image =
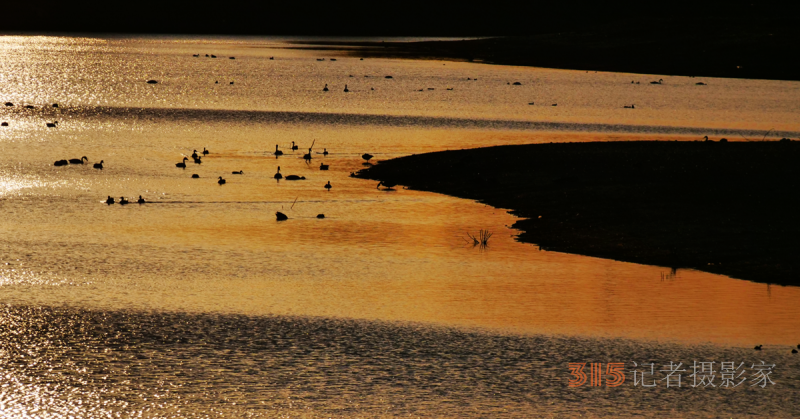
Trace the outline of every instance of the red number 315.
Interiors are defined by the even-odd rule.
[[[602,363],[590,363],[590,373],[588,378],[584,370],[586,363],[569,363],[570,374],[575,377],[568,380],[569,387],[579,387],[585,384],[590,377],[590,386],[601,386],[603,375],[605,375],[606,383],[606,387],[615,387],[619,386],[625,381],[625,377],[622,371],[624,367],[624,363],[608,363],[605,374],[602,373]]]

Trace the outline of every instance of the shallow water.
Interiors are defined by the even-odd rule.
[[[0,38],[0,99],[17,105],[0,109],[0,132],[0,226],[0,303],[6,304],[1,357],[10,389],[0,395],[0,408],[15,414],[50,405],[43,417],[91,410],[93,416],[192,416],[210,413],[231,417],[254,416],[524,416],[533,412],[574,415],[663,414],[673,402],[681,405],[677,414],[716,414],[724,398],[727,413],[797,415],[796,407],[779,400],[797,390],[798,364],[787,351],[800,340],[799,289],[757,284],[716,275],[549,252],[514,241],[513,217],[502,210],[455,198],[411,190],[381,191],[371,182],[348,177],[363,166],[360,154],[370,152],[378,161],[412,153],[503,144],[662,138],[692,140],[704,135],[731,137],[798,136],[798,83],[577,72],[454,63],[360,59],[317,60],[321,53],[288,49],[276,39],[5,37]],[[627,362],[645,358],[661,362],[721,359],[751,361],[754,343],[766,344],[762,359],[779,364],[781,384],[745,396],[689,390],[644,398],[644,389],[628,387],[606,402],[607,390],[567,389],[567,362]],[[494,232],[488,249],[474,248],[464,239],[481,228]],[[84,157],[106,163],[102,172],[89,165],[52,166],[55,160]],[[146,197],[146,205],[104,205],[108,196]],[[203,146],[212,152],[200,164],[174,165]],[[279,165],[283,174],[303,175],[307,180],[278,182],[272,177]],[[392,348],[403,356],[380,358],[381,347]],[[274,212],[284,211],[291,220],[277,223]],[[313,143],[312,164],[300,157]],[[459,348],[472,348],[473,354],[452,355]],[[275,143],[287,154],[273,157]],[[663,85],[646,83],[661,77]]]

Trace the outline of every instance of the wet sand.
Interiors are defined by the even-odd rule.
[[[505,146],[414,155],[381,162],[357,173],[356,177],[394,181],[411,188],[442,193],[479,201],[495,207],[509,209],[522,219],[513,225],[522,231],[518,240],[537,244],[544,249],[682,269],[690,268],[754,281],[785,285],[800,285],[800,261],[797,241],[800,225],[796,212],[800,202],[797,192],[800,185],[800,142],[691,142],[649,141],[644,142],[567,143]]]

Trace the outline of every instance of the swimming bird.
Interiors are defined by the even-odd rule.
[[[372,155],[367,153],[366,153],[361,156],[364,160],[368,161],[375,156]]]
[[[329,91],[328,86],[326,83],[323,89],[324,93],[325,92]]]
[[[296,145],[294,141],[292,141],[291,151],[292,150],[298,150],[299,147]]]
[[[222,185],[226,183],[226,180],[224,179],[220,176],[218,182],[218,184]]]
[[[184,157],[182,162],[181,163],[177,163],[175,166],[181,168],[186,168],[186,164],[185,162],[189,159],[185,157]]]
[[[2,122],[1,124],[0,122],[0,126],[5,126],[3,127],[8,126],[9,126],[8,122]]]
[[[130,202],[124,197],[120,197],[119,204],[124,205],[128,204]]]
[[[793,354],[797,354],[798,352],[798,350],[796,349],[792,349],[791,353]]]
[[[325,215],[321,213],[322,214],[319,214],[315,217],[319,219],[324,219],[325,217]]]
[[[198,174],[192,174],[191,178],[195,179],[200,178]]]
[[[209,152],[204,146],[204,149],[202,153],[204,155],[208,155],[209,153]]]
[[[198,157],[197,150],[193,150],[193,152],[191,156],[193,159],[197,159]]]
[[[156,84],[159,82],[156,80],[147,80],[147,82],[145,83],[150,84]]]
[[[349,92],[347,85],[346,83],[344,90],[344,92]]]
[[[624,108],[631,109],[635,109],[635,105],[633,105],[627,106],[629,105],[624,105]]]
[[[273,154],[276,156],[280,156],[284,154],[283,153],[281,150],[279,150],[277,143],[276,145],[276,150]]]
[[[312,150],[310,147],[308,153],[304,154],[303,157],[306,162],[306,163],[310,163],[310,162],[312,158],[311,151]]]
[[[59,160],[54,163],[54,166],[65,166],[69,164],[70,163],[66,160]]]
[[[145,203],[145,199],[140,195],[137,201],[138,204],[143,204]]]
[[[754,347],[754,350],[758,350],[758,351],[762,350],[762,346],[764,345],[758,345]]]
[[[332,185],[331,185],[329,180],[325,186],[324,184],[324,188],[326,188],[326,190],[330,191],[331,187],[332,189]]]
[[[194,158],[194,163],[197,164],[202,164],[201,158],[199,156]]]
[[[113,198],[110,196],[108,196],[107,200],[104,202],[109,205],[114,204],[115,202],[114,198]]]
[[[657,84],[659,85],[663,83],[663,79],[659,79],[658,81],[651,81],[650,84]]]
[[[276,217],[277,221],[281,221],[288,220],[288,217],[284,214],[280,212],[276,212]]]
[[[9,107],[13,107],[15,105],[11,102],[7,102],[6,101],[5,106]]]
[[[303,176],[293,175],[289,175],[284,178],[287,180],[303,180],[307,179]]]
[[[102,159],[100,163],[95,163],[93,166],[93,168],[98,169],[103,169],[103,165],[104,161]]]
[[[69,159],[69,163],[72,164],[84,164],[84,160],[88,162],[88,158],[85,156],[84,156],[79,159]]]
[[[379,186],[383,186],[387,189],[385,190],[389,190],[393,188],[397,185],[397,183],[392,181],[382,181],[377,185],[376,189],[378,189],[381,187]]]
[[[326,156],[330,153],[327,152],[327,148],[326,150],[325,148],[322,154]]]
[[[232,174],[236,174],[243,175],[243,171],[241,170],[239,171],[233,171]]]
[[[320,166],[320,170],[329,170],[329,165],[328,165],[321,163]]]
[[[283,176],[280,172],[280,166],[278,166],[276,174],[274,176],[275,179],[279,180],[283,178]]]
[[[702,82],[697,82],[696,85],[707,85],[706,83]]]
[[[51,123],[46,123],[46,125],[48,128],[52,128],[57,127],[58,121],[54,121]]]

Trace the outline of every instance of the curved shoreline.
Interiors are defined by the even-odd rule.
[[[690,268],[758,282],[800,286],[800,243],[800,217],[794,213],[800,206],[800,168],[795,163],[800,157],[800,142],[698,142],[644,141],[639,142],[567,143],[504,146],[413,155],[385,161],[356,173],[355,177],[391,181],[416,189],[436,192],[479,201],[498,208],[507,208],[520,219],[513,226],[522,231],[518,239],[551,250],[675,268]]]

